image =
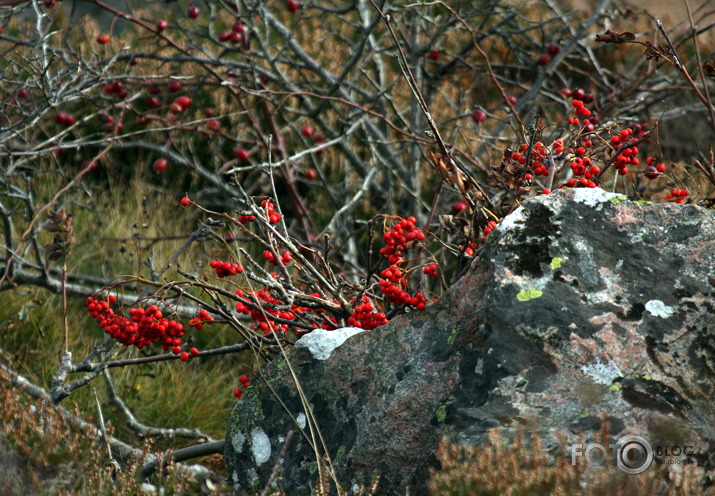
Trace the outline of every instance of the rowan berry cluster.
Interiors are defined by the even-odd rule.
[[[90,296],[86,299],[85,306],[91,317],[95,319],[105,332],[125,346],[133,345],[140,349],[155,342],[160,341],[164,350],[171,350],[175,355],[181,353],[181,338],[184,334],[184,329],[182,324],[164,317],[162,313],[156,305],[152,305],[146,308],[132,308],[129,313],[130,319],[114,313],[110,306],[117,299],[113,296],[109,296],[108,300],[96,299]]]
[[[246,294],[241,290],[237,290],[235,294],[239,297],[240,301],[236,305],[236,312],[247,315],[255,322],[254,327],[259,330],[264,334],[268,334],[272,332],[287,332],[289,328],[288,323],[280,323],[276,322],[276,318],[285,321],[291,321],[297,318],[296,312],[300,312],[303,308],[296,305],[291,306],[291,310],[278,309],[286,306],[284,303],[270,293],[270,290],[266,288],[252,293]]]
[[[438,276],[438,272],[437,265],[435,264],[427,264],[423,269],[423,273],[432,277],[436,277]]]
[[[666,171],[666,167],[664,163],[655,163],[658,161],[653,157],[648,156],[646,160],[645,176],[649,179],[655,179],[659,177],[663,173]]]
[[[397,263],[401,260],[403,251],[407,248],[410,243],[415,242],[423,241],[425,236],[421,229],[415,226],[416,220],[413,216],[408,218],[400,220],[392,229],[384,234],[385,247],[380,250],[380,254],[386,257],[389,263],[393,264]]]
[[[400,305],[413,306],[419,310],[423,310],[427,303],[426,299],[422,293],[417,293],[413,297],[407,292],[400,288],[408,286],[404,271],[400,269],[397,265],[392,265],[381,272],[380,276],[382,277],[378,284],[387,301],[396,305]]]
[[[242,273],[244,270],[243,266],[239,265],[240,264],[226,262],[215,260],[211,260],[210,267],[214,269],[217,275],[217,277],[222,278],[235,275],[238,273]]]
[[[277,265],[276,256],[269,250],[265,250],[263,253],[264,259],[274,265]],[[290,262],[292,259],[290,252],[284,251],[281,256],[281,261],[284,265]]]
[[[193,327],[198,330],[202,330],[204,325],[204,324],[213,322],[214,320],[213,316],[210,315],[207,310],[201,309],[198,313],[196,317],[189,321],[189,325]]]
[[[354,306],[354,309],[347,321],[348,325],[368,330],[372,330],[389,322],[385,314],[381,312],[376,312],[374,306],[369,297],[363,295],[362,302]]]
[[[678,203],[679,204],[683,204],[686,202],[686,198],[689,196],[689,192],[685,189],[672,189],[670,194],[665,197],[670,202]]]
[[[281,221],[282,218],[280,213],[275,210],[275,206],[273,202],[269,199],[265,199],[261,201],[260,206],[265,212],[267,217],[270,224],[275,224]],[[248,214],[244,215],[238,215],[238,221],[242,224],[250,223],[255,221],[256,219],[255,215]]]
[[[250,382],[247,376],[246,375],[242,375],[239,377],[239,381],[244,389],[246,389],[250,386]],[[238,399],[242,398],[243,396],[243,391],[239,388],[238,388],[233,391],[233,395]]]

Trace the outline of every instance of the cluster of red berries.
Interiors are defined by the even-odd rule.
[[[274,265],[277,265],[276,256],[269,250],[264,250],[263,255],[265,260],[266,260]],[[292,256],[289,251],[284,251],[281,255],[280,259],[284,266],[292,260]]]
[[[222,278],[235,275],[238,273],[242,273],[244,270],[243,266],[238,264],[215,260],[211,260],[210,267],[214,269],[217,275],[217,277]]]
[[[497,222],[495,221],[489,221],[487,225],[483,230],[484,235],[488,235],[497,225]]]
[[[463,245],[459,245],[460,252],[461,251],[463,251],[463,255],[467,257],[471,257],[475,255],[475,251],[478,247],[477,243],[471,241],[466,245],[468,246]]]
[[[260,205],[265,211],[268,218],[269,223],[274,224],[280,222],[282,218],[281,214],[275,210],[275,206],[273,202],[269,199],[265,199],[261,201]],[[256,219],[255,215],[239,215],[238,220],[240,223],[244,224],[252,222]]]
[[[197,348],[193,347],[188,351],[190,352],[182,351],[179,355],[180,360],[185,362],[189,360],[189,358],[193,356],[197,356],[199,354],[199,350]]]
[[[321,135],[316,133],[312,127],[308,125],[301,126],[301,134],[306,138],[311,139],[316,144],[320,144],[324,142],[325,138]],[[316,155],[321,155],[324,153],[324,149],[322,148],[315,152]]]
[[[616,158],[614,165],[619,175],[626,175],[628,172],[628,165],[639,165],[639,159],[637,158],[638,152],[638,145],[623,148]],[[632,136],[634,131],[630,128],[628,128],[621,131],[620,134],[612,136],[610,141],[613,146],[620,148],[628,144],[637,140],[637,138]]]
[[[113,82],[105,85],[103,89],[104,93],[108,95],[112,95],[116,96],[121,99],[125,99],[128,95],[128,91],[123,88],[123,84],[120,82]]]
[[[56,123],[67,126],[70,126],[76,123],[76,119],[72,113],[66,112],[59,112],[55,115],[54,119]]]
[[[239,377],[239,381],[244,389],[246,389],[250,386],[250,382],[247,376],[246,375],[242,375]],[[233,391],[234,398],[235,396],[238,400],[239,399],[243,397],[243,391],[239,388],[238,388]]]
[[[427,264],[423,269],[423,273],[432,277],[437,277],[438,275],[438,269],[436,264]]]
[[[164,350],[171,350],[175,355],[181,353],[181,338],[184,334],[184,329],[182,324],[164,317],[162,313],[156,305],[152,305],[146,308],[132,308],[129,313],[130,318],[115,314],[109,305],[117,300],[112,294],[107,300],[96,299],[90,296],[86,300],[85,305],[91,317],[95,319],[105,332],[125,346],[133,345],[140,349],[155,342],[160,341]]]
[[[362,302],[354,306],[353,312],[347,321],[348,325],[367,330],[371,330],[381,326],[389,322],[385,314],[381,312],[376,312],[373,304],[367,296],[363,296]]]
[[[184,96],[178,96],[174,101],[169,108],[170,112],[174,113],[174,114],[183,112],[189,109],[192,104],[191,98]]]
[[[205,324],[213,322],[214,318],[209,314],[207,310],[201,309],[198,313],[196,317],[189,321],[189,325],[197,330],[202,330],[204,325]]]
[[[396,305],[400,305],[413,306],[419,310],[423,310],[427,303],[426,299],[422,293],[416,293],[414,297],[400,287],[407,287],[407,282],[404,276],[404,271],[394,264],[381,272],[381,278],[378,284],[387,301]]]
[[[689,195],[688,189],[672,189],[670,194],[666,196],[666,199],[671,202],[682,204],[686,203],[686,199]]]
[[[654,157],[646,157],[646,163],[647,165],[644,172],[646,177],[650,179],[657,179],[660,175],[666,171],[666,167],[664,163],[658,163]]]
[[[321,316],[321,323],[310,322],[310,327],[330,330],[335,329],[338,323],[334,316],[322,315],[326,311],[322,308],[310,308],[292,304],[289,310],[285,310],[286,305],[279,299],[272,294],[268,288],[250,293],[245,293],[241,290],[235,291],[240,300],[236,305],[236,312],[249,316],[254,322],[253,327],[265,334],[278,331],[287,332],[290,326],[284,322],[279,323],[274,319],[280,319],[284,321],[292,321],[297,319],[299,315],[312,312]],[[308,332],[301,328],[295,328],[296,335]],[[312,293],[312,297],[320,297],[319,293]],[[331,303],[337,303],[333,299]]]
[[[231,31],[220,32],[218,39],[222,42],[230,42],[234,44],[241,44],[247,41],[247,33],[244,26],[242,22],[237,22],[232,25]]]
[[[239,301],[236,305],[236,312],[247,315],[255,322],[255,327],[265,334],[282,331],[286,333],[289,327],[285,322],[280,324],[270,317],[273,317],[288,321],[296,319],[296,315],[293,311],[276,309],[284,304],[281,301],[273,296],[266,288],[252,293],[248,296],[244,295],[243,290],[237,290],[236,295],[246,301]],[[257,303],[256,308],[248,303]]]
[[[403,252],[409,243],[416,241],[421,241],[425,239],[425,236],[421,229],[415,226],[416,220],[413,216],[406,219],[402,219],[394,225],[392,229],[384,234],[385,247],[380,250],[380,254],[386,257],[390,264],[395,264],[401,261]]]

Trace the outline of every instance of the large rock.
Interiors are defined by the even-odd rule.
[[[225,460],[237,492],[263,487],[277,465],[286,494],[308,494],[319,477],[313,443],[322,454],[325,446],[337,470],[336,477],[347,490],[380,474],[380,494],[425,494],[428,469],[436,464],[434,455],[439,439],[446,434],[463,443],[483,443],[489,430],[498,426],[507,435],[519,426],[540,432],[546,447],[557,429],[572,437],[581,432],[591,439],[606,411],[611,435],[640,434],[656,445],[691,445],[698,465],[715,467],[715,213],[692,205],[644,204],[594,188],[562,191],[528,201],[500,224],[473,262],[470,272],[426,311],[409,313],[374,331],[307,336],[288,355],[265,366],[253,380],[248,396],[237,403],[229,424]],[[311,428],[291,374],[296,376],[319,430]]]

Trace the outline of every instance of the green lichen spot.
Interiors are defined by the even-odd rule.
[[[554,270],[558,269],[562,266],[563,258],[559,257],[554,257],[551,262],[550,265],[551,269]]]
[[[653,202],[641,200],[635,200],[633,203],[640,206],[649,205],[653,204]]]
[[[612,392],[616,392],[620,391],[620,387],[619,386],[614,384],[609,387],[608,390]]]
[[[317,470],[317,462],[313,461],[309,463],[309,472],[312,476]]]
[[[582,418],[585,418],[591,415],[587,412],[584,412],[580,414],[581,419]]]
[[[623,195],[616,197],[610,199],[610,202],[614,205],[616,205],[623,201],[627,200],[628,198],[627,196]]]
[[[645,374],[641,377],[643,377],[643,379],[648,381],[652,380],[652,378],[649,374]]]
[[[449,345],[453,345],[455,343],[457,336],[458,332],[457,329],[452,329],[451,334],[447,341]]]
[[[275,368],[278,371],[282,371],[286,366],[287,365],[285,360],[283,359],[281,359],[276,363]]]
[[[345,446],[340,446],[338,449],[337,454],[336,452],[335,460],[337,460],[341,459],[344,455],[346,450]]]
[[[520,291],[517,295],[517,299],[520,301],[526,301],[538,298],[542,296],[543,292],[539,290],[531,288],[533,289],[525,289]]]
[[[436,411],[435,415],[436,415],[437,420],[439,423],[443,423],[445,421],[446,417],[446,405],[441,405]]]

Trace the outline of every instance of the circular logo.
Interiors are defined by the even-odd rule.
[[[619,439],[615,449],[617,467],[622,471],[631,475],[636,475],[642,473],[648,469],[652,463],[654,458],[652,446],[645,438],[635,435],[628,435]]]

